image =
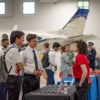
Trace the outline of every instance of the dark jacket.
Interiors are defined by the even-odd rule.
[[[88,53],[87,57],[89,61],[90,67],[93,69],[95,69],[95,62],[96,52],[92,47],[92,49],[88,51]]]

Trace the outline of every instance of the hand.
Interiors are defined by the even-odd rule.
[[[79,87],[83,86],[81,85],[83,84],[79,83]]]
[[[39,72],[39,76],[41,76],[43,71],[42,70],[38,70]]]
[[[36,71],[36,70],[32,73],[37,77],[40,75],[39,72],[40,71]]]

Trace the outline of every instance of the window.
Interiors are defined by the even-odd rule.
[[[89,9],[89,1],[85,1],[87,0],[83,1],[78,1],[77,4],[78,7],[84,9]]]
[[[35,3],[33,2],[24,2],[23,5],[23,14],[34,14],[35,12]]]
[[[5,14],[5,3],[0,3],[0,14]]]

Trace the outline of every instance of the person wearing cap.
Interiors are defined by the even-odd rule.
[[[95,69],[95,62],[96,52],[94,48],[93,50],[93,47],[94,43],[90,42],[88,43],[88,47],[89,51],[88,49],[88,55],[87,56],[90,66],[94,72]]]

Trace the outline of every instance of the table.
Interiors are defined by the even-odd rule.
[[[98,100],[98,91],[97,80],[95,76],[94,77],[90,77],[92,81],[91,83],[91,87],[89,91],[87,96],[87,100]]]
[[[97,75],[96,76],[97,80],[98,92],[98,97],[99,99],[97,100],[100,100],[100,74],[99,74]]]
[[[55,87],[52,87],[56,85],[50,85],[46,86],[37,90],[36,90],[25,95],[24,100],[74,100],[76,89],[76,87],[74,86],[69,89],[68,90],[68,94],[62,94],[48,93],[44,93],[46,92],[41,93],[41,91],[48,90],[53,90],[57,91],[59,89],[57,87],[53,88]]]
[[[91,87],[88,93],[88,95],[87,95],[87,100],[100,100],[100,99],[98,99],[98,86],[97,86],[97,78],[94,75],[93,76],[91,76],[91,80],[93,81],[91,82]],[[66,81],[69,86],[70,83],[72,79],[72,77],[68,77],[63,80]],[[57,85],[59,85],[60,84],[60,81],[59,82],[57,82]],[[75,82],[73,83],[74,85],[77,84]],[[100,78],[100,77],[99,78]],[[100,81],[100,80],[99,80]],[[100,83],[100,82],[99,82]],[[99,84],[98,85],[99,85]],[[100,86],[99,86],[100,87]],[[100,90],[99,91],[100,91]]]

